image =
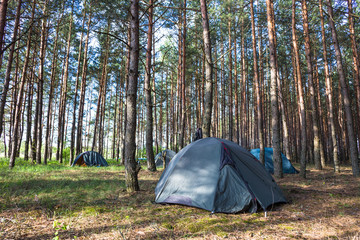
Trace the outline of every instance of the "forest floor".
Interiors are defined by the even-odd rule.
[[[278,206],[266,214],[262,212],[252,214],[248,213],[230,214],[211,214],[206,210],[176,205],[162,205],[154,204],[154,189],[162,171],[153,173],[143,169],[139,174],[139,180],[141,191],[131,194],[125,191],[123,167],[117,166],[106,168],[73,168],[61,166],[46,167],[33,166],[31,170],[24,168],[9,170],[4,167],[0,169],[0,239],[144,239],[304,239],[360,239],[360,179],[352,177],[350,168],[342,168],[341,174],[334,174],[331,168],[320,171],[310,168],[307,174],[307,179],[303,179],[298,175],[286,175],[281,179],[276,179],[290,203]]]

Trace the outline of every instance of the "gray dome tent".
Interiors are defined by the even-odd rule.
[[[155,189],[155,203],[167,203],[187,205],[204,209],[213,212],[235,213],[241,211],[256,212],[258,205],[265,210],[276,203],[285,203],[286,199],[272,177],[266,170],[262,164],[249,152],[235,143],[230,141],[216,138],[205,138],[194,142],[188,145],[184,148],[170,161],[169,165],[163,173]]]
[[[163,159],[165,155],[165,166],[167,167],[172,158],[176,155],[176,152],[175,152],[171,150],[167,149],[163,151],[158,153],[155,157],[155,161],[156,167],[163,167]]]
[[[82,153],[77,156],[72,165],[72,167],[76,165],[81,166],[108,166],[108,163],[100,153],[92,151],[88,151]]]

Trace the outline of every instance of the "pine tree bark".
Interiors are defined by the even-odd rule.
[[[174,100],[175,93],[174,92],[174,86],[175,84],[173,80],[173,75],[171,75],[171,81],[170,98],[170,102],[171,120],[171,124],[170,129],[171,127],[170,145],[173,149],[176,149],[175,141],[176,137],[175,125],[176,119],[176,114]]]
[[[31,155],[32,163],[35,163],[36,161],[36,155],[38,136],[37,137],[38,131],[37,132],[38,121],[38,116],[37,112],[39,111],[39,106],[38,102],[39,92],[38,94],[39,88],[39,79],[35,78],[33,80],[34,91],[35,89],[35,84],[37,79],[37,85],[36,94],[37,98],[35,104],[35,110],[34,114],[35,116],[33,124],[33,127],[32,132],[33,130],[32,139],[33,137],[31,144]]]
[[[281,80],[285,80],[284,79],[283,77],[280,81],[280,75],[278,71],[277,73],[277,85],[279,98],[278,99],[280,107],[280,111],[282,124],[283,131],[282,129],[283,137],[283,142],[284,154],[288,157],[290,156],[289,141],[289,131],[288,122],[286,114],[286,109],[285,98],[283,94],[283,87],[284,87]]]
[[[258,43],[259,69],[259,78],[258,76],[259,81],[260,101],[261,112],[262,130],[261,128],[262,134],[262,138],[263,144],[265,147],[266,131],[265,129],[264,131],[264,124],[265,126],[264,119],[264,78],[263,63],[262,44],[262,30],[263,26],[262,26],[260,21],[258,21],[257,32],[258,30]],[[258,12],[260,12],[260,7],[259,1],[256,1],[258,8]],[[261,150],[261,145],[259,141],[259,146]]]
[[[63,162],[63,157],[64,141],[64,137],[66,134],[65,127],[65,123],[66,107],[67,101],[68,81],[69,61],[70,55],[71,37],[73,18],[73,13],[71,12],[68,34],[66,51],[65,62],[64,71],[60,96],[59,112],[58,123],[58,147],[56,155],[57,159],[55,159],[61,163]]]
[[[77,104],[78,94],[79,84],[79,80],[81,69],[81,59],[82,53],[83,35],[84,35],[83,31],[81,31],[81,35],[79,45],[78,62],[77,60],[78,65],[77,68],[75,90],[74,95],[74,99],[72,115],[72,121],[70,145],[70,157],[69,164],[71,165],[73,162],[75,158],[74,150],[75,146],[75,142],[76,122],[77,118],[76,117]],[[87,1],[85,1],[84,4],[83,14],[82,29],[84,29],[85,22],[86,18],[86,5]]]
[[[24,97],[26,98],[27,97],[27,107],[26,119],[27,117],[26,123],[27,121],[25,141],[24,160],[28,161],[29,157],[29,150],[30,146],[32,143],[31,139],[32,121],[32,115],[33,95],[33,89],[34,89],[33,85],[35,77],[36,68],[37,62],[36,63],[37,58],[36,54],[33,54],[32,59],[32,64],[31,62],[32,69],[31,74],[27,83],[27,96]],[[13,95],[13,98],[15,101],[17,92],[15,90],[15,95]],[[15,77],[15,82],[14,80],[15,86],[17,81],[17,77]],[[35,53],[37,49],[35,45]],[[13,125],[13,121],[11,124]]]
[[[153,4],[154,4],[153,0],[149,0],[148,19],[147,43],[146,56],[146,68],[144,84],[146,107],[146,147],[147,167],[149,171],[156,171],[156,167],[154,158],[153,145],[153,103],[151,93],[151,78],[152,60],[153,26]]]
[[[163,145],[163,106],[162,108],[163,100],[164,82],[164,72],[162,72],[161,75],[161,85],[160,94],[159,111],[159,132],[158,136],[159,140],[159,145],[161,149]],[[155,165],[155,162],[154,163]]]
[[[351,158],[353,176],[357,177],[360,176],[359,162],[358,157],[358,151],[356,143],[354,128],[352,113],[351,106],[351,102],[345,76],[344,69],[342,62],[342,56],[338,40],[337,35],[335,24],[333,18],[334,17],[332,4],[332,0],[327,0],[328,8],[329,20],[332,36],[333,44],[335,51],[338,72],[339,74],[339,80],[341,87],[341,92],[345,114],[347,134],[349,146],[350,160]]]
[[[51,67],[50,84],[49,98],[49,102],[47,112],[47,117],[45,139],[45,145],[44,160],[44,164],[47,164],[47,160],[49,155],[50,150],[52,147],[50,143],[51,129],[53,117],[52,118],[54,91],[54,90],[56,83],[56,71],[58,59],[58,53],[57,55],[58,47],[58,42],[59,32],[63,14],[63,10],[60,16],[57,21],[56,32],[53,48],[53,55]]]
[[[32,29],[31,27],[28,32],[28,36],[27,41],[25,57],[24,61],[22,74],[19,87],[19,91],[17,95],[17,98],[15,110],[14,127],[12,141],[11,145],[12,145],[11,153],[9,163],[9,168],[13,168],[15,165],[15,159],[17,154],[18,144],[19,133],[19,129],[21,122],[21,114],[23,99],[24,92],[24,88],[26,81],[27,74],[30,54],[31,49]],[[31,26],[34,20],[36,1],[33,1],[32,8],[30,24]]]
[[[155,64],[152,67],[152,91],[154,92],[153,99],[153,111],[154,115],[153,126],[155,129],[154,131],[155,135],[155,146],[156,152],[159,152],[159,135],[158,126],[157,107],[157,94],[155,94],[156,92],[156,86],[155,77],[156,79],[155,72],[156,74],[155,68]],[[152,45],[153,50],[152,57],[152,61],[155,63],[155,39],[153,35],[152,40],[153,40]]]
[[[24,160],[28,161],[29,155],[29,146],[31,143],[31,132],[32,124],[31,117],[32,111],[33,93],[33,85],[32,81],[29,81],[27,85],[28,85],[27,92],[28,90],[27,98],[28,96],[27,103],[27,123],[26,132],[25,145],[24,156]]]
[[[100,115],[99,136],[99,152],[102,156],[104,152],[104,144],[105,124],[104,126],[105,120],[106,101],[107,85],[107,76],[108,70],[107,68],[109,56],[110,43],[110,39],[108,34],[107,36],[106,45],[104,62],[102,72],[101,78],[102,80],[102,89],[100,97],[101,104],[100,109],[101,107]],[[110,29],[110,21],[108,24],[107,32],[109,33]],[[110,98],[111,100],[111,95]]]
[[[213,81],[214,100],[214,105],[213,103],[214,111],[214,120],[213,137],[219,137],[219,109],[218,105],[219,100],[218,91],[218,78],[217,67],[217,63],[215,63],[215,67],[213,64],[214,83]],[[214,52],[215,56],[215,59],[217,59],[217,51],[216,42],[214,48],[215,48]]]
[[[16,13],[16,16],[13,33],[12,40],[13,43],[10,48],[9,53],[5,76],[5,79],[3,85],[3,90],[1,95],[0,106],[0,138],[3,130],[4,120],[3,122],[4,116],[4,111],[6,103],[6,99],[9,88],[9,85],[11,77],[11,73],[16,42],[15,41],[17,38],[19,25],[20,21],[21,9],[22,1],[20,0],[18,2]],[[0,8],[0,49],[2,49],[2,45],[3,33],[5,25],[6,16],[7,0],[3,0],[1,3]],[[2,58],[2,53],[0,57]]]
[[[240,130],[239,111],[239,93],[238,95],[239,90],[238,71],[238,66],[237,47],[237,33],[236,31],[237,27],[235,27],[234,30],[234,76],[234,102],[235,108],[234,108],[235,128],[234,126],[235,134],[235,142],[238,144],[240,144]]]
[[[91,7],[91,3],[90,6],[90,10],[89,17],[87,25],[87,36],[84,49],[84,55],[82,71],[82,78],[80,88],[80,97],[79,110],[78,121],[77,119],[78,124],[77,128],[76,151],[76,155],[80,154],[82,150],[82,136],[84,112],[85,96],[86,87],[87,65],[88,59],[87,59],[89,40],[90,29],[91,23],[92,14]]]
[[[8,4],[8,0],[1,0],[0,7],[0,69],[2,65],[3,51],[3,43],[5,32],[6,19]],[[0,122],[0,125],[2,125],[2,122]],[[0,138],[1,136],[1,130],[0,132]],[[21,3],[20,4],[21,6]]]
[[[254,79],[256,96],[257,120],[258,135],[260,151],[259,159],[262,164],[265,164],[265,153],[263,135],[263,130],[262,113],[261,96],[259,80],[258,67],[257,54],[256,43],[255,22],[253,0],[250,0],[251,23],[252,33],[253,58],[254,60]]]
[[[242,17],[241,20],[241,71],[242,75],[241,82],[241,107],[240,111],[241,127],[241,146],[245,147],[246,148],[248,144],[247,145],[246,128],[247,117],[246,112],[246,85],[247,79],[246,74],[247,76],[246,70],[246,66],[245,51],[246,53],[245,44],[244,23],[244,17]]]
[[[229,71],[228,75],[229,77],[228,81],[229,85],[228,91],[229,97],[228,103],[229,113],[229,135],[228,139],[231,141],[233,141],[233,88],[232,84],[233,82],[232,77],[233,65],[232,67],[233,62],[232,57],[232,40],[231,31],[232,33],[231,24],[231,20],[229,17],[228,22],[228,36],[229,42],[228,40],[229,46]],[[230,7],[228,8],[229,12],[231,11]]]
[[[127,129],[125,137],[125,146],[126,144],[125,153],[125,178],[127,190],[129,192],[139,191],[138,176],[139,169],[135,159],[136,145],[135,139],[136,131],[136,116],[137,108],[136,110],[137,89],[138,75],[139,53],[139,0],[131,0],[131,5],[130,12],[131,16],[130,25],[130,48],[129,71],[129,80],[127,90],[126,100],[127,110],[126,114],[127,116]]]
[[[221,80],[220,78],[221,86],[221,91],[224,93],[225,93],[226,84],[225,81],[225,57],[224,59],[225,53],[223,37],[221,35]],[[226,94],[222,94],[221,101],[221,138],[225,138],[226,136],[226,113],[225,115],[226,109],[226,101],[225,96]]]
[[[306,178],[306,148],[307,144],[306,121],[306,116],[305,109],[304,98],[301,73],[300,66],[300,59],[296,31],[296,1],[294,0],[292,2],[292,41],[293,47],[294,57],[296,68],[296,74],[299,103],[298,101],[300,113],[299,116],[300,120],[301,136],[301,140],[300,161],[300,175],[304,178]]]
[[[128,43],[127,46],[127,54],[125,72],[125,91],[127,94],[128,90],[129,81],[130,61],[130,55],[131,49],[130,51],[131,39],[131,25],[130,27],[131,21],[131,15],[129,15],[129,24],[127,34]],[[126,101],[125,99],[124,120],[123,132],[122,147],[122,164],[125,165],[125,151],[126,145],[125,138],[127,130],[127,106]],[[125,97],[126,99],[126,94]]]
[[[187,0],[184,0],[183,5],[183,31],[181,35],[182,37],[182,55],[181,76],[181,92],[180,90],[181,96],[181,110],[182,108],[180,119],[180,127],[179,146],[181,150],[184,146],[185,140],[184,142],[185,135],[186,115],[186,99],[185,92],[186,86],[185,88],[186,82],[186,45],[187,25],[186,12]]]
[[[302,7],[303,25],[304,31],[305,49],[307,66],[307,70],[310,98],[311,107],[312,123],[314,137],[313,141],[314,147],[314,159],[315,167],[318,171],[322,169],[321,165],[320,156],[320,147],[319,124],[319,120],[315,93],[313,77],[313,68],[311,52],[311,47],[310,36],[309,32],[308,19],[307,4],[305,0],[301,0]]]
[[[271,87],[270,91],[271,97],[271,110],[272,116],[271,125],[273,133],[272,141],[273,153],[274,171],[274,175],[279,178],[283,178],[282,163],[280,152],[280,137],[279,114],[278,102],[277,89],[277,72],[276,65],[277,67],[276,51],[275,26],[274,17],[273,0],[266,0],[267,12],[267,19],[269,39],[270,61],[270,72],[271,76],[270,81]]]
[[[330,131],[332,145],[331,147],[333,151],[334,172],[339,173],[340,171],[340,164],[338,156],[338,151],[339,153],[335,129],[334,113],[333,98],[332,85],[330,77],[328,60],[327,55],[327,50],[325,36],[325,32],[324,19],[322,5],[322,0],[319,0],[319,7],[321,24],[322,44],[323,50],[324,68],[325,76],[326,94],[328,101],[328,107],[330,127],[329,131]]]
[[[121,71],[120,84],[120,94],[119,99],[120,97],[118,108],[118,115],[117,120],[118,118],[117,128],[118,130],[117,131],[116,138],[117,136],[116,147],[116,158],[118,162],[120,158],[120,146],[121,146],[123,142],[123,138],[124,132],[122,131],[123,129],[124,120],[123,101],[123,93],[125,92],[124,85],[124,79],[125,77],[123,73],[126,71]],[[125,64],[124,67],[125,68],[126,68]]]
[[[42,137],[43,133],[43,99],[44,77],[44,68],[46,52],[47,40],[47,14],[48,0],[45,0],[43,4],[44,4],[43,9],[43,15],[41,32],[40,53],[40,60],[39,73],[38,80],[39,78],[38,89],[38,95],[37,99],[38,111],[34,114],[38,114],[37,120],[38,118],[38,125],[33,127],[37,130],[37,135],[38,139],[36,148],[36,160],[37,164],[41,164]]]
[[[117,119],[119,112],[118,114],[119,108],[119,89],[120,91],[119,85],[120,87],[119,81],[119,77],[117,77],[116,80],[116,86],[115,103],[114,107],[115,111],[113,116],[113,121],[112,144],[112,151],[111,158],[114,159],[118,159],[116,158],[117,142],[117,130],[119,125],[118,124],[118,119]]]
[[[166,149],[169,149],[170,147],[169,140],[170,142],[170,115],[171,113],[169,112],[170,108],[169,103],[169,97],[168,99],[169,94],[168,81],[169,72],[167,69],[165,81],[165,86],[166,92],[165,92],[166,110],[166,134],[165,132],[166,140]]]
[[[354,78],[356,94],[357,115],[357,118],[360,119],[360,63],[358,51],[358,47],[356,43],[356,39],[354,23],[353,17],[352,0],[348,0],[348,11],[349,29],[353,56],[354,72]],[[360,138],[360,126],[359,121],[357,125],[358,135],[359,140]]]
[[[318,110],[319,128],[320,148],[320,156],[321,168],[324,168],[326,165],[326,155],[324,149],[326,136],[325,131],[326,133],[326,124],[323,124],[329,121],[324,120],[323,108],[321,102],[320,87],[319,72],[317,62],[315,62],[314,65],[314,73],[315,71],[314,78],[314,87]],[[314,59],[317,59],[317,53],[316,49],[313,49],[314,55],[313,53]]]
[[[103,141],[102,137],[103,131],[102,124],[104,116],[104,109],[106,90],[106,82],[108,54],[109,44],[109,34],[107,34],[107,37],[105,49],[105,55],[102,55],[103,63],[102,69],[99,82],[99,88],[97,106],[95,118],[94,130],[93,135],[93,140],[91,150],[94,151],[98,151],[101,155],[102,153],[102,145]],[[108,24],[107,33],[109,33],[110,28],[110,24]]]
[[[213,65],[211,51],[211,45],[210,32],[208,15],[207,10],[206,0],[200,0],[203,30],[204,51],[205,53],[205,70],[206,74],[205,87],[205,104],[204,109],[205,115],[204,113],[203,128],[203,134],[205,138],[210,136],[211,119],[212,115],[213,93]]]

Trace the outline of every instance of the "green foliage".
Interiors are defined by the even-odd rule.
[[[67,160],[67,163],[70,159],[70,147],[66,147],[68,148],[63,149],[63,153],[62,154],[64,160],[65,158],[65,163]]]

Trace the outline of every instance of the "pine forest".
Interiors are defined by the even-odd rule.
[[[360,0],[161,0],[14,0],[0,0],[0,166],[9,174],[25,162],[35,168],[55,164],[70,167],[79,154],[89,151],[97,152],[115,165],[124,167],[124,175],[118,179],[126,183],[125,192],[135,192],[144,189],[139,182],[140,171],[155,175],[159,168],[155,162],[155,155],[168,148],[177,153],[193,142],[199,136],[230,140],[246,149],[260,149],[259,161],[265,164],[265,148],[273,148],[274,179],[284,179],[282,153],[298,168],[300,181],[322,174],[326,169],[335,176],[347,171],[356,182],[360,174]],[[160,238],[172,238],[166,234]]]

